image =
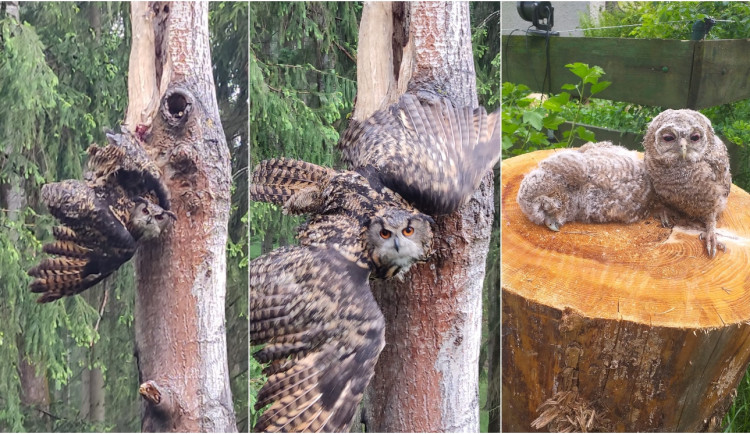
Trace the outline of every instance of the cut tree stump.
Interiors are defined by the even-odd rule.
[[[502,431],[702,431],[718,429],[750,360],[750,195],[733,185],[726,209],[718,222],[718,237],[728,248],[710,260],[696,230],[666,229],[653,217],[633,224],[595,224],[567,223],[557,233],[529,221],[515,202],[523,176],[556,151],[540,151],[505,160],[502,164],[502,387]]]

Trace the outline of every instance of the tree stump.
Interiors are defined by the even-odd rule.
[[[709,260],[697,230],[663,228],[653,217],[633,224],[596,224],[566,223],[558,233],[528,221],[515,201],[523,176],[556,151],[540,151],[509,159],[502,163],[502,352],[502,431],[702,431],[718,429],[750,359],[750,194],[732,185],[727,208],[717,223],[719,237],[728,249]]]

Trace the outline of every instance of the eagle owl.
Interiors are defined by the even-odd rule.
[[[27,272],[34,278],[30,286],[32,292],[43,293],[37,301],[41,303],[53,301],[67,295],[77,294],[103,280],[133,256],[139,241],[157,238],[176,217],[168,210],[169,204],[166,189],[158,178],[158,171],[132,136],[108,134],[109,144],[105,149],[91,145],[85,181],[69,180],[48,184],[42,187],[42,199],[52,215],[63,224],[52,229],[55,241],[43,246],[43,251],[54,256],[43,260]]]
[[[266,344],[254,357],[270,364],[266,371],[268,380],[259,393],[256,410],[271,404],[254,427],[255,431],[315,431],[338,432],[347,431],[383,347],[384,319],[370,292],[368,278],[402,276],[414,262],[427,260],[432,252],[432,216],[451,213],[465,203],[500,156],[499,111],[488,115],[484,109],[456,108],[446,98],[437,102],[422,102],[407,93],[396,103],[361,123],[352,122],[338,145],[352,170],[339,171],[296,160],[276,159],[261,162],[251,176],[250,198],[282,205],[285,213],[311,215],[298,231],[299,246],[279,249],[250,263],[250,335],[252,344]]]
[[[701,223],[705,229],[700,238],[705,244],[708,256],[714,258],[717,249],[725,250],[724,244],[717,241],[715,231],[717,219],[725,208],[731,185],[728,153],[725,145],[715,134],[709,119],[697,111],[689,110],[673,110],[669,109],[659,114],[650,122],[643,144],[645,151],[645,166],[657,197],[667,207]],[[661,214],[662,223],[667,227],[670,223],[665,209]]]
[[[550,230],[557,231],[567,222],[617,222],[630,223],[646,217],[650,211],[654,196],[644,165],[634,152],[608,142],[586,143],[579,149],[564,150],[540,162],[538,167],[525,176],[519,189],[517,201],[522,211],[533,223],[546,225]]]

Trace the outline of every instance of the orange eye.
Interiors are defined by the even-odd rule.
[[[389,239],[391,237],[392,233],[389,231],[385,229],[381,229],[380,234],[381,238],[385,239]]]
[[[402,233],[406,236],[410,236],[414,234],[414,228],[410,226],[408,226],[402,230]]]

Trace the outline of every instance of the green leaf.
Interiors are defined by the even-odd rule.
[[[536,110],[528,111],[524,112],[523,117],[523,122],[528,123],[535,129],[540,131],[543,125],[544,114],[538,109],[534,109]]]
[[[591,85],[591,95],[597,94],[607,88],[611,85],[611,82],[606,81],[602,81]]]
[[[513,143],[509,136],[503,135],[502,140],[502,148],[503,150],[507,150],[511,148],[513,145]]]

